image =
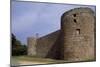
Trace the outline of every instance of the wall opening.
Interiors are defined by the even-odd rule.
[[[74,22],[77,23],[77,21],[78,20],[74,19]]]
[[[76,35],[79,35],[80,33],[80,29],[76,29]]]
[[[74,17],[76,17],[76,14],[73,14]]]

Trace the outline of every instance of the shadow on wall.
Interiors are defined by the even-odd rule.
[[[37,39],[37,41],[34,41],[27,45],[29,46],[33,46],[29,48],[28,48],[29,52],[27,53],[33,53],[35,52],[36,52],[36,54],[32,54],[40,57],[48,58],[59,59],[63,60],[61,59],[73,61],[78,61],[93,60],[91,59],[95,60],[95,23],[96,23],[95,19],[95,15],[93,11],[89,8],[83,8],[79,7],[81,8],[76,8],[66,12],[62,15],[61,20],[61,30],[59,30],[57,31],[42,37]],[[31,51],[30,48],[33,49],[33,51],[32,49]],[[34,47],[36,49],[36,51],[35,49],[34,51]],[[37,42],[34,44],[32,43]],[[85,38],[86,36],[87,38],[87,39]]]

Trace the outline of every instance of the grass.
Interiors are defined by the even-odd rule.
[[[36,56],[12,56],[11,59],[11,64],[12,66],[23,65],[27,65],[40,64],[50,64],[54,63],[52,64],[57,63],[55,64],[60,63],[66,63],[64,62],[68,63],[66,62],[71,62],[73,61],[61,60],[56,60],[48,58],[40,58]],[[86,58],[82,61],[92,61],[93,59],[92,60],[88,58]],[[74,60],[74,62],[75,62],[75,61]]]
[[[13,56],[11,59],[11,65],[16,65],[14,66],[19,65],[24,65],[37,64],[45,64],[56,63],[67,62],[63,60],[57,60],[46,58],[41,58],[34,56]]]

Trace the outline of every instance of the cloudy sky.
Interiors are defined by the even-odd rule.
[[[16,36],[16,38],[22,42],[23,44],[27,44],[27,37],[34,36],[35,36],[37,32],[39,35],[39,37],[46,35],[49,33],[53,32],[60,29],[60,19],[62,14],[67,11],[74,8],[79,7],[88,7],[92,9],[94,12],[95,10],[95,6],[84,6],[76,5],[60,4],[56,4],[44,3],[28,2],[24,2],[12,1],[11,6],[11,29],[12,33]]]

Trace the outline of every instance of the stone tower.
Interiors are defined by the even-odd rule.
[[[89,60],[93,60],[95,57],[95,17],[93,11],[89,8],[76,8],[71,10],[67,12],[66,12],[62,15],[61,22],[61,29],[62,43],[63,47],[64,45],[63,49],[64,53],[63,51],[63,56],[65,60],[74,61],[80,61]]]
[[[37,42],[37,38],[33,37],[28,37],[27,41],[28,47],[28,55],[31,56],[36,56],[36,48]]]

